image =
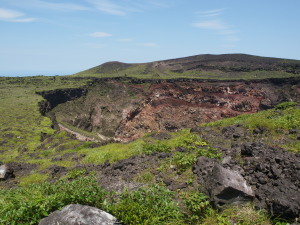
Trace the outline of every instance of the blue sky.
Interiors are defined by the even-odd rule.
[[[300,59],[300,0],[170,0],[0,0],[0,76],[51,75],[59,75],[72,74],[109,61],[120,61],[130,63],[137,63],[182,57],[200,54],[242,53],[255,55],[284,58]]]

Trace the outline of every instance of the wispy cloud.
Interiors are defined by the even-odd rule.
[[[215,17],[221,15],[225,9],[223,8],[219,9],[218,9],[203,11],[199,12],[199,15],[203,17]]]
[[[6,9],[2,8],[0,8],[0,20],[10,22],[31,22],[37,19],[34,19],[36,18],[25,17],[23,13],[13,10]]]
[[[143,12],[150,9],[163,8],[169,7],[169,4],[166,4],[167,0],[164,1],[160,0],[142,0],[138,1],[134,0],[121,0],[117,1],[109,0],[86,0],[86,2],[90,3],[95,8],[107,14],[109,14],[119,16],[124,16],[130,13],[135,12]]]
[[[32,5],[35,7],[44,8],[53,10],[70,11],[74,11],[89,10],[89,8],[82,5],[70,3],[60,3],[48,2],[40,0],[31,0]]]
[[[141,46],[150,47],[155,47],[159,45],[156,43],[141,43],[137,45]]]
[[[240,40],[239,39],[236,35],[237,32],[233,29],[233,26],[229,24],[219,16],[224,12],[225,9],[215,9],[213,10],[203,11],[198,14],[202,17],[206,19],[203,20],[203,18],[200,22],[194,23],[193,22],[192,26],[203,29],[211,30],[217,32],[217,34],[222,36],[222,40],[226,42],[225,46],[234,46],[235,41],[236,42]]]
[[[120,5],[116,4],[109,0],[85,0],[90,3],[99,10],[105,13],[113,15],[122,16],[126,15],[126,8],[125,8]]]
[[[213,30],[220,31],[226,31],[228,28],[228,26],[221,21],[219,20],[206,20],[208,21],[203,21],[198,23],[194,23],[193,26],[197,27],[202,28]]]
[[[74,11],[91,10],[91,8],[85,6],[80,4],[68,3],[53,2],[44,0],[25,0],[27,1],[21,0],[1,0],[7,2],[11,5],[15,6],[19,8],[21,7],[24,8],[36,8],[48,10],[63,11],[63,12]]]
[[[113,35],[112,34],[104,32],[93,32],[95,33],[90,33],[89,36],[97,38],[109,37]]]

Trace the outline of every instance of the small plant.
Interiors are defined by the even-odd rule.
[[[197,157],[202,156],[210,158],[220,159],[222,156],[222,154],[218,149],[214,148],[210,147],[212,146],[209,146],[205,147],[200,147],[196,149],[196,153]]]
[[[213,210],[211,208],[211,206],[208,200],[208,197],[203,194],[199,192],[195,192],[190,194],[186,193],[183,195],[183,201],[185,205],[187,210],[186,214],[187,220],[190,224],[195,224],[198,222],[203,220],[203,219],[207,214],[209,210]]]
[[[86,174],[88,172],[84,169],[75,169],[69,172],[68,173],[66,176],[67,179],[71,180],[77,178]]]
[[[176,152],[173,157],[173,161],[177,168],[179,173],[183,172],[187,169],[191,167],[196,161],[197,158],[196,157],[194,154],[190,154],[181,152]]]

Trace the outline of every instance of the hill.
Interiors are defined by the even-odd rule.
[[[72,76],[85,77],[128,77],[145,78],[164,79],[184,77],[187,78],[214,79],[260,79],[273,77],[286,77],[299,76],[300,72],[300,60],[294,60],[255,56],[243,54],[232,54],[214,55],[206,54],[204,55],[197,55],[188,57],[145,63],[131,64],[119,62],[109,62],[75,74]]]

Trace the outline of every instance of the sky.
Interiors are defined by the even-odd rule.
[[[154,0],[0,0],[0,76],[62,75],[72,74],[101,64],[110,61],[119,61],[129,63],[140,63],[177,58],[201,54],[215,54],[238,53],[281,58],[300,59],[300,0]]]

